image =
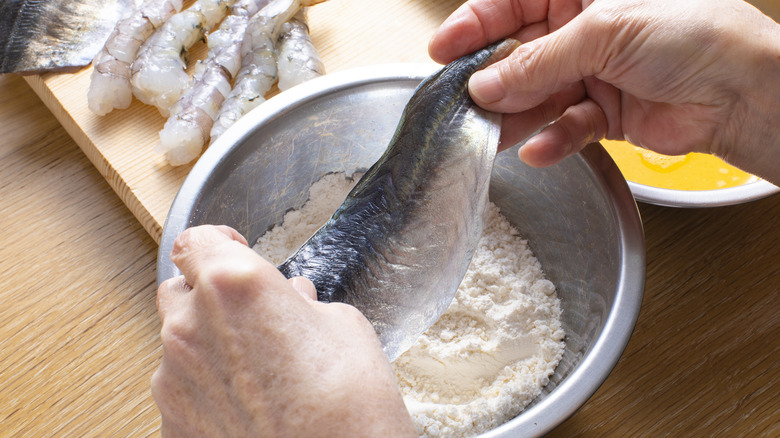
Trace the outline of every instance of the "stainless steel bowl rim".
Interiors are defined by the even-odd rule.
[[[618,361],[628,342],[639,314],[645,280],[645,246],[642,226],[635,203],[628,186],[614,163],[605,151],[601,148],[589,150],[585,161],[598,161],[602,171],[602,182],[611,189],[610,195],[614,202],[612,214],[620,231],[620,246],[621,268],[618,291],[602,331],[579,365],[546,397],[503,425],[482,435],[488,437],[540,436],[561,423],[583,405],[601,385]],[[188,218],[198,194],[207,182],[212,169],[220,165],[233,148],[265,121],[283,114],[305,100],[362,84],[412,79],[420,81],[440,67],[434,64],[408,64],[370,66],[332,73],[286,91],[281,95],[272,98],[246,115],[209,147],[193,167],[176,196],[166,220],[158,253],[158,284],[180,273],[168,258],[175,238],[189,225]]]

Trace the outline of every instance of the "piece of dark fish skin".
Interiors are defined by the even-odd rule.
[[[134,0],[1,0],[0,5],[0,73],[11,73],[34,74],[49,71],[72,71],[89,64],[102,47],[118,20],[134,8]]]
[[[287,277],[304,276],[316,285],[319,301],[348,303],[358,308],[373,325],[388,357],[393,360],[412,345],[423,332],[439,318],[449,305],[466,272],[481,235],[490,177],[498,143],[500,116],[477,107],[468,95],[467,82],[475,71],[505,56],[519,43],[509,39],[463,57],[447,65],[419,85],[405,108],[393,138],[383,156],[367,171],[328,222],[278,268]]]

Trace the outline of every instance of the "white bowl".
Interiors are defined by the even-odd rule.
[[[628,181],[628,184],[636,200],[661,206],[680,207],[714,207],[740,204],[760,199],[780,192],[780,188],[764,180],[757,180],[739,186],[721,189],[692,191],[686,190],[678,190],[655,187]]]

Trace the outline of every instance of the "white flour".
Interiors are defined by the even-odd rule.
[[[564,332],[560,321],[561,309],[553,284],[544,278],[540,265],[516,231],[491,203],[487,214],[484,232],[469,269],[449,309],[411,348],[393,363],[405,402],[421,436],[436,437],[472,436],[493,429],[514,417],[541,392],[562,356]],[[354,183],[341,173],[326,176],[312,186],[309,200],[301,209],[287,213],[281,226],[275,227],[259,239],[254,249],[277,265],[281,263],[320,227],[341,204]]]

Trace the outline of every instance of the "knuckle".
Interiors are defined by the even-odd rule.
[[[171,257],[187,252],[187,250],[190,246],[192,238],[193,230],[192,228],[187,228],[180,233],[174,240],[171,252]]]
[[[246,257],[224,258],[219,262],[205,268],[202,274],[202,279],[212,286],[213,290],[224,293],[239,293],[242,291],[251,290],[251,286],[255,284],[261,272],[261,264],[254,258]]]
[[[150,392],[165,424],[180,418],[185,418],[191,414],[191,408],[190,397],[183,393],[184,389],[180,380],[171,372],[166,370],[165,361],[159,367],[153,374],[150,383]]]
[[[569,141],[574,145],[582,147],[603,137],[605,118],[604,114],[600,107],[594,102],[589,100],[585,100],[579,104],[571,107],[565,112],[565,123],[560,123],[559,126],[563,131]]]
[[[181,317],[177,315],[166,320],[161,329],[160,334],[160,339],[163,349],[163,355],[171,359],[177,360],[191,356],[194,342],[196,338],[196,326],[189,320]]]
[[[508,88],[526,89],[533,79],[533,72],[538,64],[538,57],[536,57],[526,50],[524,46],[521,46],[510,54],[506,61],[497,63],[500,75],[502,80],[510,86]]]
[[[169,380],[164,370],[164,364],[161,365],[152,375],[150,383],[150,388],[152,396],[156,403],[161,409],[166,406],[165,400],[167,399],[166,395],[169,394],[168,385]]]
[[[588,100],[582,109],[585,128],[587,136],[588,142],[591,142],[599,140],[604,137],[605,133],[606,116],[601,107],[595,102],[591,100]]]

